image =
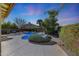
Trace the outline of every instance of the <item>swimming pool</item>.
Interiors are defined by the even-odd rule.
[[[22,40],[28,40],[31,35],[37,33],[35,32],[24,32],[24,34],[26,35],[22,36]]]
[[[43,33],[39,32],[25,32],[23,33],[24,35],[20,38],[23,40],[28,40],[31,35],[33,34],[37,34],[43,36],[41,37],[45,37],[48,36]]]

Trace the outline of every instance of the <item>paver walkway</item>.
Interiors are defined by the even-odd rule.
[[[18,35],[20,36],[17,35],[16,36],[12,36],[13,38],[13,39],[6,41],[4,41],[0,44],[2,44],[2,56],[67,56],[67,55],[57,44],[53,45],[39,45],[33,44],[28,42],[28,40],[23,40],[20,38],[24,35]]]

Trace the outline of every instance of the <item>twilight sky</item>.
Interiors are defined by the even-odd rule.
[[[32,22],[30,23],[36,24],[36,21],[39,19],[43,19],[43,20],[48,17],[47,11],[53,9],[59,10],[61,5],[59,4],[52,3],[48,4],[49,3],[45,3],[41,4],[43,3],[38,4],[34,3],[24,3],[26,4],[22,3],[18,3],[17,5],[16,3],[13,9],[10,13],[8,17],[7,17],[5,21],[8,21],[13,22],[16,17],[22,18],[26,20],[28,22]],[[57,17],[58,18],[58,22],[61,26],[64,25],[76,23],[79,23],[79,4],[65,4],[63,9],[62,9]]]

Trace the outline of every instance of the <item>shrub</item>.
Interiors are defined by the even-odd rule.
[[[68,49],[73,53],[76,55],[79,55],[79,24],[73,24],[71,25],[63,26],[61,29],[60,34],[59,32],[60,36],[59,34],[60,39],[64,42],[64,46]]]
[[[40,43],[45,42],[49,42],[51,38],[48,36],[47,35],[44,39],[41,35],[37,34],[34,34],[29,37],[29,41]]]

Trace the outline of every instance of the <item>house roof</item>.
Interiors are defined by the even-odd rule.
[[[31,23],[27,23],[29,24],[25,24],[22,28],[23,29],[31,29],[36,28],[40,28],[40,27]]]

